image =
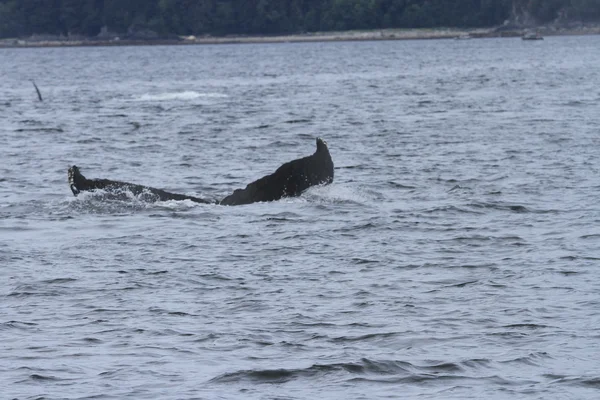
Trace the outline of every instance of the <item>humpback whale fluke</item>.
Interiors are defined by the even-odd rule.
[[[334,176],[334,166],[326,142],[320,138],[316,138],[317,149],[315,153],[309,156],[291,161],[282,165],[273,173],[263,177],[249,184],[243,189],[238,189],[221,201],[221,205],[240,205],[258,202],[279,200],[284,197],[293,197],[298,196],[305,190],[312,186],[332,183]]]
[[[31,80],[33,81],[31,81],[34,86],[35,89],[37,93],[39,101],[42,102],[43,102],[43,99],[40,91],[38,87],[35,82],[35,81]]]
[[[248,184],[244,189],[238,189],[216,204],[224,205],[239,205],[278,200],[284,197],[291,197],[298,196],[305,190],[312,186],[332,183],[334,176],[334,166],[326,142],[320,138],[316,138],[316,144],[317,148],[314,154],[306,157],[290,161],[282,165],[273,173]],[[184,200],[188,199],[200,203],[216,203],[199,198],[167,192],[163,190],[131,183],[104,179],[87,179],[81,173],[78,167],[74,165],[68,171],[68,182],[71,190],[76,197],[81,191],[101,189],[111,192],[125,189],[135,195],[150,193],[158,200],[162,201],[169,200]]]
[[[213,202],[203,199],[191,196],[172,193],[159,189],[154,188],[147,186],[129,183],[128,182],[116,181],[105,179],[88,179],[83,176],[77,166],[73,165],[68,171],[68,178],[70,189],[76,197],[82,191],[89,191],[98,189],[102,189],[111,192],[122,190],[128,191],[137,196],[141,194],[151,194],[156,201],[179,200],[190,200],[194,202],[208,204]]]

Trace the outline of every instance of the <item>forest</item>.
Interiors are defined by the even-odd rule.
[[[600,21],[600,0],[0,0],[0,38],[39,35],[54,35],[95,37],[102,31],[126,36],[135,32],[149,32],[156,37],[166,37],[178,35],[268,35],[309,32],[401,28],[457,27],[464,28],[498,26],[509,20],[525,19],[534,23],[543,24],[558,20],[585,21]]]

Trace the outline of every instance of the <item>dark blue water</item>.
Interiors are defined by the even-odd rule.
[[[553,37],[536,43],[513,39],[200,46],[0,50],[0,397],[8,399],[372,399],[395,398],[446,399],[596,399],[600,388],[600,205],[600,51],[600,37]],[[275,169],[284,162],[314,153],[316,136],[326,138],[336,167],[334,184],[310,189],[299,198],[234,207],[178,202],[146,203],[140,199],[110,200],[97,193],[73,197],[67,185],[67,168],[76,163],[86,176],[128,181],[207,198],[220,198]],[[45,99],[40,103],[29,80],[34,78]]]

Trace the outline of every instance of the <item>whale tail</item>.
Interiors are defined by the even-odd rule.
[[[314,155],[314,161],[315,165],[318,165],[318,177],[315,178],[317,182],[320,181],[318,184],[329,184],[333,182],[334,174],[334,167],[333,163],[328,147],[327,142],[323,139],[317,136],[316,141],[317,149]]]
[[[68,178],[69,186],[74,195],[76,196],[80,193],[80,189],[78,187],[81,183],[85,181],[86,179],[80,172],[79,168],[74,165],[68,169]]]
[[[319,137],[317,137],[316,140],[317,149],[316,151],[317,153],[326,151],[327,153],[329,152],[326,141]]]
[[[284,197],[293,197],[298,196],[309,187],[333,182],[334,172],[334,166],[326,142],[320,138],[316,138],[317,149],[312,155],[285,163],[274,172],[248,184],[245,188],[236,190],[220,202],[221,205],[240,205],[258,202],[279,200]]]
[[[312,155],[294,160],[283,164],[274,172],[248,184],[245,188],[236,190],[231,194],[220,201],[213,201],[180,194],[172,193],[157,188],[131,183],[106,179],[87,179],[81,173],[78,167],[74,165],[68,169],[68,181],[71,190],[76,197],[81,191],[104,190],[112,194],[125,191],[135,196],[151,194],[154,201],[181,200],[189,200],[199,203],[230,205],[240,205],[258,202],[279,200],[283,197],[291,197],[298,196],[311,186],[333,183],[334,175],[334,165],[326,142],[320,138],[316,138],[317,149]]]

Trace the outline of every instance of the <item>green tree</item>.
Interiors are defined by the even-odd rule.
[[[18,6],[17,15],[24,20],[25,24],[22,34],[58,34],[62,33],[60,21],[61,9],[61,0],[21,0]]]
[[[62,0],[61,14],[62,28],[63,33],[67,35],[73,34],[90,36],[94,36],[98,34],[102,26],[102,13],[104,2],[103,0]]]
[[[286,17],[285,10],[280,6],[284,3],[277,0],[259,0],[256,6],[256,15],[253,26],[253,32],[271,33],[286,32]]]
[[[160,33],[186,35],[211,33],[216,34],[270,34],[309,31],[413,27],[456,27],[491,26],[500,24],[512,14],[532,16],[536,21],[543,23],[566,17],[582,20],[600,20],[600,0],[0,0],[0,37],[17,36],[36,34],[78,34],[90,36],[97,35],[103,25],[112,31],[122,33],[152,30]]]
[[[573,16],[583,21],[590,20],[600,20],[600,0],[571,0],[571,5]]]
[[[241,33],[236,23],[236,8],[233,0],[221,0],[216,2],[214,9],[214,16],[210,31],[217,34],[237,33]]]
[[[500,24],[509,18],[510,14],[510,0],[481,0],[480,26],[491,26]]]
[[[133,21],[135,13],[136,5],[134,0],[105,0],[104,2],[103,19],[104,25],[106,25],[111,31],[125,33]]]
[[[419,28],[430,27],[434,26],[434,22],[431,15],[428,13],[429,3],[418,4],[419,2],[414,1],[405,9],[400,20],[401,27],[412,28]]]
[[[566,6],[566,2],[563,0],[531,0],[529,4],[529,10],[539,23],[546,23],[556,19],[558,15],[558,11]]]
[[[0,37],[8,37],[19,36],[23,34],[26,28],[27,23],[20,10],[17,1],[13,0],[14,1],[4,1],[0,2]]]

